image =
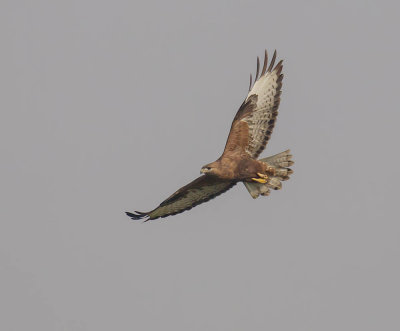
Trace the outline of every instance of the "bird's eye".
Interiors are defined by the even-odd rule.
[[[206,167],[207,170],[211,170],[211,167]]]

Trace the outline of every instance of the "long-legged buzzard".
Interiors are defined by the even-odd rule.
[[[276,55],[276,50],[268,67],[268,54],[265,50],[265,57],[260,76],[260,61],[257,57],[257,71],[253,85],[251,74],[249,92],[234,118],[224,151],[219,159],[200,168],[202,175],[177,191],[164,201],[156,208],[148,212],[125,212],[129,216],[135,220],[141,219],[150,220],[177,214],[190,209],[227,191],[239,182],[243,182],[252,197],[256,199],[259,195],[268,196],[271,189],[277,190],[281,188],[281,181],[287,180],[293,171],[289,168],[293,163],[289,149],[276,155],[261,159],[257,159],[269,140],[276,121],[280,99],[283,75],[282,70],[282,60],[274,66]]]

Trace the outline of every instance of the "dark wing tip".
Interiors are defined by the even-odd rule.
[[[128,216],[132,219],[134,220],[138,220],[148,217],[148,214],[147,213],[143,213],[141,212],[135,211],[135,213],[127,212],[125,212],[127,216]],[[145,221],[147,221],[146,219]]]
[[[258,56],[257,59],[257,67],[255,81],[259,80],[258,79],[259,72],[260,68],[260,61]]]
[[[261,75],[262,77],[265,73],[267,68],[268,61],[268,57],[267,50],[265,50],[264,61],[263,67],[262,70]]]
[[[275,49],[271,61],[268,67],[268,55],[267,50],[265,50],[264,61],[263,66],[260,77],[261,77],[267,72],[271,72],[276,69],[280,74],[281,67],[282,69],[282,64],[283,60],[279,61],[279,62],[274,69],[274,65],[276,60],[277,53]],[[254,83],[258,80],[260,71],[260,60],[258,56],[257,58],[257,69],[254,81]],[[249,91],[251,90],[252,84],[252,78],[250,75],[250,80]]]
[[[283,64],[283,60],[280,60],[277,64],[273,70],[275,70],[278,76],[279,75],[280,75],[282,70]],[[283,75],[282,73],[282,77],[283,79]]]
[[[276,50],[275,50],[273,54],[273,56],[269,66],[267,70],[268,72],[272,72],[271,71],[273,68],[276,58],[277,53]]]
[[[250,72],[250,78],[249,91],[251,90],[252,84],[252,75]]]

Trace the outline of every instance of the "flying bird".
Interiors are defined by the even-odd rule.
[[[293,163],[290,149],[268,158],[257,159],[264,149],[271,136],[277,118],[283,77],[282,70],[282,60],[274,66],[276,58],[276,50],[268,66],[268,56],[266,50],[263,65],[260,74],[260,61],[257,56],[257,70],[253,85],[251,74],[249,91],[247,96],[234,117],[224,151],[217,160],[202,167],[200,171],[202,175],[174,193],[153,210],[146,212],[125,212],[128,216],[135,220],[143,219],[146,221],[178,214],[210,200],[227,191],[239,182],[243,182],[250,194],[255,199],[260,195],[265,196],[269,195],[270,189],[277,190],[281,188],[281,181],[287,180],[293,171],[289,168]]]

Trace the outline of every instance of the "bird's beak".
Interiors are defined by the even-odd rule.
[[[205,173],[205,169],[202,168],[200,171],[200,174],[204,174]]]

